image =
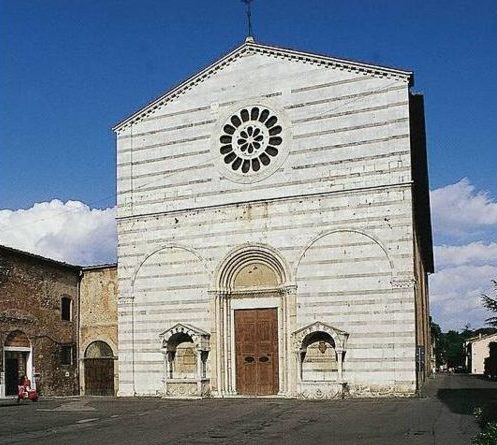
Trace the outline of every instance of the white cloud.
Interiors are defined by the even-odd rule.
[[[460,330],[468,323],[474,328],[482,327],[486,318],[491,315],[481,306],[481,294],[488,294],[492,292],[491,280],[497,278],[497,265],[461,265],[442,269],[430,277],[430,292],[431,306],[435,321],[439,323],[444,330],[452,329]]]
[[[488,264],[497,265],[497,243],[484,243],[482,240],[464,245],[453,246],[455,245],[447,245],[435,246],[434,250],[436,259],[436,267],[442,269],[449,266],[454,266],[466,264],[481,265]]]
[[[85,265],[107,263],[116,261],[116,235],[115,208],[101,209],[91,209],[83,203],[78,201],[68,201],[64,203],[59,200],[34,204],[30,209],[8,210],[0,210],[0,244],[59,260],[79,265]]]
[[[491,292],[491,279],[497,279],[497,203],[487,192],[477,191],[467,178],[460,181],[435,190],[431,192],[431,201],[435,239],[450,240],[448,244],[434,246],[436,272],[430,278],[430,290],[431,308],[435,321],[441,324],[442,329],[461,329],[469,322],[473,328],[484,326],[485,320],[491,315],[481,306],[481,294]]]
[[[430,196],[432,209],[433,223],[434,230],[436,234],[449,235],[457,235],[461,236],[475,230],[484,229],[490,226],[497,225],[497,202],[492,198],[488,192],[478,191],[475,188],[467,178],[463,178],[459,182],[442,187],[431,192]]]

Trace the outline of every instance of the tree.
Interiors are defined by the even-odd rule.
[[[441,329],[439,325],[433,321],[432,317],[430,315],[429,321],[430,319],[431,338],[434,350],[435,360],[435,364],[437,368],[446,363],[446,355],[445,353],[446,345],[444,341],[443,336]]]
[[[465,362],[465,358],[464,343],[467,337],[467,333],[465,334],[450,329],[447,333],[443,334],[444,338],[445,355],[447,366],[450,368],[455,368],[459,366],[464,366]]]
[[[490,311],[497,313],[497,298],[493,298],[487,295],[482,295],[482,303],[485,308]],[[497,316],[495,316],[487,319],[486,318],[486,323],[492,326],[493,326],[497,327]],[[496,280],[492,280],[493,285],[494,289],[494,293],[495,293],[497,297],[497,282]]]

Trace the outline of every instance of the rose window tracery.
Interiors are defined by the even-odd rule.
[[[219,150],[224,162],[235,172],[240,172],[244,174],[256,173],[270,165],[280,152],[280,147],[283,142],[282,134],[283,130],[275,113],[265,107],[257,106],[243,108],[231,116],[222,128],[222,134],[219,139],[220,145]]]

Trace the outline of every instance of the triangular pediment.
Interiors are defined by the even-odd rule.
[[[149,116],[194,87],[240,58],[250,55],[257,54],[273,58],[281,58],[299,63],[322,65],[342,70],[354,71],[363,75],[374,77],[397,78],[412,83],[413,79],[412,71],[349,60],[288,49],[257,43],[249,39],[244,43],[188,79],[166,92],[150,103],[116,125],[113,130],[119,133],[130,125],[136,123]]]
[[[347,335],[349,334],[342,330],[341,330],[330,325],[326,323],[318,321],[315,322],[298,329],[292,333],[294,334],[292,335],[297,335],[305,331],[312,332],[321,330],[322,331],[328,331],[332,330],[338,334],[342,334]]]
[[[160,338],[168,338],[175,334],[182,333],[186,334],[192,337],[195,336],[211,336],[208,332],[189,324],[183,323],[178,323],[173,326],[160,334],[159,335]]]

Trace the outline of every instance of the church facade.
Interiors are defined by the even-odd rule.
[[[429,347],[427,273],[433,271],[431,231],[422,97],[412,94],[413,72],[262,45],[249,38],[245,43],[117,125],[118,233],[118,275],[119,395],[185,397],[275,396],[309,398],[325,398],[414,394],[428,373]]]

